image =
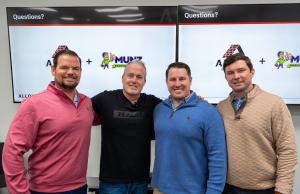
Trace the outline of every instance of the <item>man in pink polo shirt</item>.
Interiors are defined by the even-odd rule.
[[[88,97],[78,92],[76,88],[80,80],[81,74],[81,61],[78,55],[73,51],[67,49],[58,52],[54,57],[51,72],[54,77],[54,81],[49,84],[47,89],[24,100],[21,104],[18,111],[9,128],[3,150],[3,165],[8,191],[12,194],[23,194],[66,193],[87,194],[86,177],[88,154],[90,139],[90,131],[94,118],[94,114],[91,101]],[[33,150],[28,162],[28,177],[25,170],[23,154],[29,150]]]

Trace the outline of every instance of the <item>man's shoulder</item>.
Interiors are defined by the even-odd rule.
[[[275,94],[262,90],[261,91],[260,96],[264,98],[266,98],[270,100],[271,101],[283,101],[281,97]],[[265,101],[268,102],[270,101]]]
[[[106,90],[98,94],[105,96],[106,95],[112,95],[121,94],[122,92],[122,90],[121,89],[117,89],[115,90]]]
[[[209,115],[214,114],[218,112],[216,106],[212,104],[207,101],[202,99],[198,99],[197,108],[198,106],[198,111],[200,112],[204,112],[204,113]]]
[[[165,100],[161,100],[160,103],[159,101],[155,107],[154,111],[161,111],[163,109],[169,109],[169,108],[171,105],[169,101],[169,99],[163,99]]]
[[[268,92],[267,91],[263,91],[257,96],[256,103],[256,104],[260,105],[260,107],[270,111],[280,111],[280,112],[284,109],[288,110],[287,109],[287,106],[283,99],[279,96]]]
[[[144,98],[145,100],[145,102],[148,103],[154,103],[152,104],[156,105],[162,101],[162,100],[154,95],[145,93],[141,93],[140,97],[142,98],[142,102]]]
[[[229,98],[231,97],[228,97],[222,100],[217,103],[217,107],[221,106],[225,104],[228,104],[229,102]]]
[[[45,97],[51,94],[52,93],[47,90],[43,90],[39,92],[34,94],[31,96],[30,96],[22,101],[22,102],[31,101],[29,102],[36,101],[37,101],[45,99]]]
[[[216,106],[217,110],[222,114],[222,112],[223,112],[225,111],[226,113],[226,109],[227,111],[229,107],[230,109],[232,105],[231,106],[231,102],[230,97],[228,97],[218,102]]]
[[[52,98],[48,98],[50,97],[48,96],[52,94],[48,91],[46,90],[42,90],[44,91],[41,91],[26,98],[21,101],[21,107],[25,107],[30,108],[28,107],[36,108],[40,107],[43,104],[50,99]]]
[[[92,96],[92,100],[99,99],[111,98],[112,97],[118,95],[122,93],[122,90],[118,89],[119,90],[106,90],[102,92],[99,93],[93,97]]]

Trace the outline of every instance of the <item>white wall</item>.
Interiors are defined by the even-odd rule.
[[[19,104],[13,104],[11,73],[8,37],[6,18],[6,7],[15,7],[38,6],[107,6],[150,5],[154,6],[157,5],[182,5],[189,4],[193,5],[210,4],[223,4],[260,3],[300,3],[300,0],[289,1],[287,0],[247,0],[249,1],[241,0],[168,0],[113,0],[109,1],[99,0],[63,0],[65,1],[57,0],[0,0],[0,92],[0,141],[4,141],[7,130],[12,119],[16,112]],[[88,176],[97,177],[99,172],[100,144],[100,127],[94,127],[92,130],[92,139],[90,149],[90,156],[89,161]],[[298,153],[300,152],[300,106],[291,106],[290,109],[296,129],[298,146]],[[294,193],[300,193],[300,168],[298,164],[298,168],[296,176]],[[300,154],[298,154],[298,162],[300,160]],[[23,38],[27,38],[25,34]]]

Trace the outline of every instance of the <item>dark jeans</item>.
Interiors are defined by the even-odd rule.
[[[274,194],[274,188],[267,189],[263,190],[252,190],[244,189],[237,187],[227,184],[226,184],[224,189],[223,194]]]
[[[109,183],[100,181],[100,185],[99,186],[100,190],[100,194],[147,194],[148,187],[148,183],[146,182],[141,182],[123,183]]]
[[[80,187],[80,188],[69,191],[62,192],[52,193],[47,193],[41,192],[31,191],[33,190],[29,191],[32,193],[30,194],[87,194],[87,185],[86,185],[82,187]]]

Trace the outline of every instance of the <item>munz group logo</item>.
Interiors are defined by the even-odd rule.
[[[113,53],[107,52],[103,52],[102,55],[102,61],[100,65],[100,67],[104,69],[108,69],[113,68],[111,69],[118,68],[124,68],[130,61],[135,60],[142,60],[143,57],[141,56],[118,56]]]

